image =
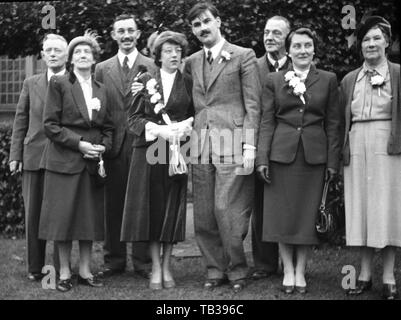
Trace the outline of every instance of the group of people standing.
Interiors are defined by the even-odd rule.
[[[383,298],[393,299],[398,296],[394,275],[395,247],[401,246],[401,214],[396,193],[401,187],[396,174],[401,168],[401,115],[399,111],[400,67],[388,61],[386,53],[391,43],[391,26],[384,18],[376,16],[366,19],[357,30],[358,47],[364,60],[363,66],[348,74],[338,87],[336,74],[316,68],[313,61],[318,45],[314,31],[308,28],[291,29],[290,21],[280,15],[267,19],[264,31],[265,55],[257,60],[254,51],[229,43],[221,34],[221,20],[217,8],[209,2],[200,2],[189,11],[188,18],[193,33],[204,47],[184,60],[188,44],[184,34],[170,31],[161,32],[155,38],[151,49],[153,60],[142,55],[135,47],[140,34],[134,16],[122,15],[115,19],[111,35],[120,47],[117,55],[95,66],[100,49],[95,36],[89,33],[73,39],[69,44],[59,35],[49,35],[44,39],[42,55],[48,67],[47,73],[25,79],[15,119],[10,156],[10,171],[23,171],[23,193],[26,212],[29,279],[39,280],[44,262],[45,240],[55,240],[55,263],[59,272],[58,290],[66,292],[72,288],[70,257],[72,240],[79,240],[80,256],[78,282],[93,287],[103,286],[102,278],[124,272],[126,265],[126,242],[132,242],[134,271],[149,280],[150,289],[174,288],[176,284],[169,265],[173,245],[185,239],[186,199],[188,177],[186,163],[181,163],[184,146],[190,145],[193,191],[195,236],[207,269],[204,289],[211,289],[229,283],[235,293],[243,290],[249,278],[261,279],[277,272],[279,254],[283,263],[283,291],[287,294],[307,292],[306,265],[310,246],[318,244],[315,221],[325,181],[331,179],[345,166],[344,171],[347,245],[362,247],[361,271],[355,288],[346,292],[351,295],[360,294],[372,288],[372,259],[375,248],[383,249]],[[104,240],[104,269],[96,275],[90,271],[91,242]],[[243,246],[251,216],[254,269],[250,274]]]

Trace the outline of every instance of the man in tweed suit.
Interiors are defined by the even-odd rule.
[[[134,16],[124,14],[115,19],[111,36],[117,43],[120,49],[116,55],[105,61],[97,64],[95,72],[95,79],[105,84],[112,111],[112,119],[115,126],[112,149],[105,162],[108,179],[105,189],[106,208],[105,217],[105,226],[106,230],[104,248],[104,260],[105,268],[99,275],[107,276],[123,272],[126,266],[126,243],[120,241],[121,226],[128,174],[132,150],[132,136],[127,127],[128,121],[126,112],[132,101],[131,85],[139,71],[139,66],[143,65],[152,73],[155,67],[153,61],[138,52],[136,45],[141,33],[137,26]],[[149,278],[149,264],[150,260],[148,246],[144,243],[132,243],[132,256],[135,272],[145,278]]]

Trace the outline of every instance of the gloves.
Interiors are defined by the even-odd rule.
[[[264,182],[268,184],[271,184],[271,180],[269,174],[269,167],[266,165],[261,165],[257,167],[256,172],[258,179],[259,179]]]

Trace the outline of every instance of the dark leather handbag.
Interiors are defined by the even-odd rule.
[[[316,222],[316,229],[317,235],[320,241],[329,243],[329,244],[341,246],[345,244],[345,217],[343,195],[342,180],[338,178],[334,179],[326,179],[325,182],[320,206],[318,212]]]

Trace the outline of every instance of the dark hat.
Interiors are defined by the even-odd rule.
[[[388,36],[389,42],[391,39],[392,35],[391,30],[391,26],[389,22],[387,20],[380,16],[370,16],[364,21],[360,24],[356,32],[358,44],[358,48],[360,49],[361,47],[361,43],[364,37],[372,27],[378,25],[380,26],[382,31]]]
[[[160,33],[154,41],[153,46],[154,47],[150,48],[153,52],[155,52],[160,49],[162,45],[166,42],[173,42],[179,44],[184,50],[185,51],[188,45],[188,43],[184,34],[171,31],[165,31],[161,33]]]
[[[71,61],[74,48],[79,44],[83,44],[81,43],[87,44],[92,48],[92,52],[95,58],[99,55],[101,50],[99,45],[97,41],[98,36],[96,32],[88,30],[86,30],[83,36],[78,36],[71,40],[68,46],[68,61]]]

